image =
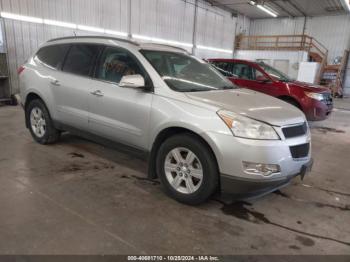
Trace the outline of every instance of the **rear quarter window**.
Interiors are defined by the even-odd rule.
[[[57,45],[47,46],[42,48],[37,52],[36,57],[38,60],[47,66],[56,69],[60,68],[63,64],[64,58],[69,48],[68,44],[64,45]]]

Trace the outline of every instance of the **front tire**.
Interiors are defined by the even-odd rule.
[[[48,110],[42,100],[36,99],[29,102],[29,104],[26,108],[25,114],[27,125],[34,140],[41,144],[51,144],[57,142],[60,136],[60,133],[54,126]]]
[[[164,189],[167,194],[178,201],[186,204],[195,205],[203,203],[213,194],[217,187],[219,174],[215,157],[207,145],[194,135],[188,134],[180,134],[169,138],[160,146],[156,160],[157,172]]]

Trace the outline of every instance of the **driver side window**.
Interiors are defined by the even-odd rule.
[[[238,76],[238,78],[250,80],[253,80],[253,68],[250,66],[246,64],[239,63],[235,63],[233,66],[233,74]]]
[[[131,56],[127,51],[120,49],[111,47],[107,47],[103,52],[97,66],[95,76],[98,79],[110,82],[119,83],[123,76],[130,75],[141,74],[139,75],[145,76],[144,75],[140,67],[136,61],[134,57]]]
[[[254,68],[253,69],[253,79],[251,80],[259,81],[263,81],[267,79],[265,75],[260,71]]]
[[[233,67],[233,74],[234,74],[238,76],[238,78],[255,81],[260,81],[266,79],[266,76],[260,71],[247,64],[239,63],[235,63]]]

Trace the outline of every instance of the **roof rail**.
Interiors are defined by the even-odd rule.
[[[138,43],[127,39],[121,38],[112,37],[108,36],[95,36],[91,35],[93,36],[72,36],[56,38],[48,40],[47,42],[51,42],[59,40],[77,39],[98,38],[96,39],[99,39],[114,40],[131,44],[138,46],[140,45]]]
[[[164,44],[152,43],[145,43],[143,44],[141,44],[141,48],[142,46],[143,45],[145,46],[149,45],[153,45],[160,46],[168,47],[180,50],[186,53],[189,53],[186,49],[171,45]]]

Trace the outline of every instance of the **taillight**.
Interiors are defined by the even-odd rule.
[[[23,65],[21,66],[17,69],[17,72],[19,76],[24,70],[25,68]]]

